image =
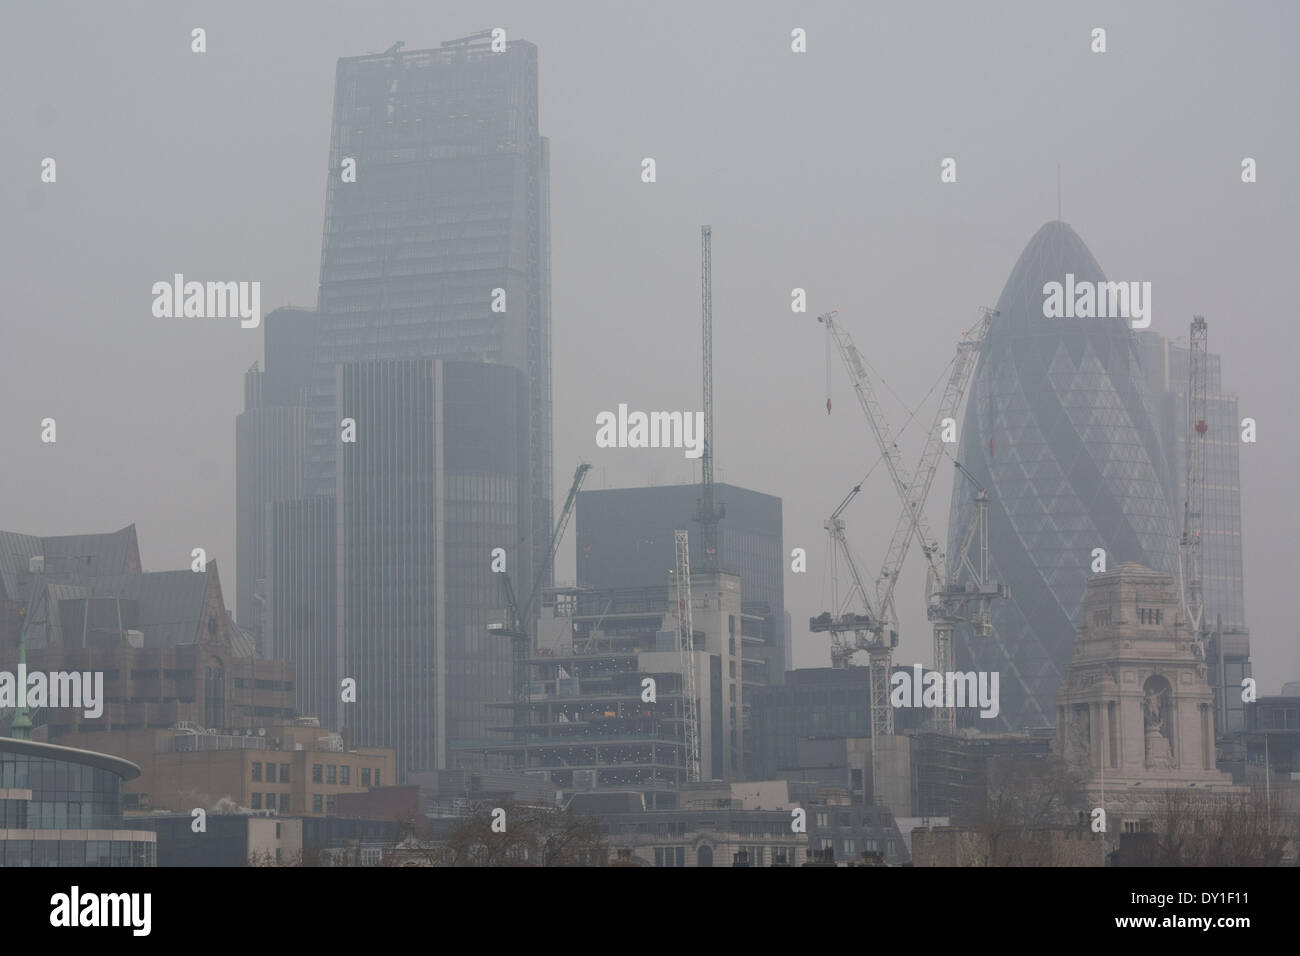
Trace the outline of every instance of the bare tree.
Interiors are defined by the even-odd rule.
[[[1289,849],[1295,846],[1297,835],[1296,815],[1270,803],[1263,791],[1257,787],[1244,794],[1199,793],[1189,788],[1170,788],[1163,791],[1159,813],[1152,823],[1152,833],[1128,859],[1138,865],[1195,867],[1200,866],[1275,866],[1281,863]]]
[[[268,849],[251,853],[248,860],[247,865],[251,867],[299,867],[304,865],[304,853],[300,852],[292,856],[282,856],[277,858],[274,851]]]
[[[1041,845],[1035,837],[1045,826],[1078,825],[1079,815],[1085,804],[1081,774],[1057,755],[1018,755],[990,758],[986,764],[987,793],[984,811],[976,827],[988,847],[986,865],[995,866],[1043,865],[1047,862]]]
[[[598,819],[564,810],[511,803],[498,809],[480,805],[471,816],[455,826],[444,843],[438,857],[441,865],[464,866],[572,866],[605,865],[609,856],[605,830]]]

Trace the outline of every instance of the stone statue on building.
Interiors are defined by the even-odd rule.
[[[1145,763],[1148,768],[1157,769],[1169,769],[1172,765],[1172,753],[1169,740],[1164,731],[1166,702],[1162,690],[1148,683],[1143,700],[1145,739]]]

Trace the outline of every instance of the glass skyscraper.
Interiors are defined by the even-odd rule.
[[[380,359],[428,358],[490,361],[523,370],[528,396],[529,466],[525,496],[530,549],[518,564],[519,580],[531,580],[530,568],[549,543],[552,519],[550,270],[549,259],[549,143],[539,135],[537,47],[514,39],[498,54],[486,34],[445,43],[438,49],[343,58],[337,65],[318,304],[321,320],[312,387],[313,425],[306,493],[332,493],[337,422],[332,421],[333,363]],[[344,180],[346,161],[355,161],[355,182]]]
[[[1241,423],[1236,394],[1223,391],[1220,355],[1206,353],[1206,408],[1204,504],[1200,525],[1200,561],[1204,609],[1203,626],[1210,635],[1207,645],[1208,678],[1216,697],[1216,730],[1220,735],[1245,729],[1245,705],[1240,696],[1241,680],[1251,675],[1249,660],[1249,635],[1245,612],[1240,470],[1239,465]],[[1166,462],[1166,495],[1179,533],[1186,495],[1188,348],[1152,331],[1139,332],[1148,387],[1158,417]],[[1213,337],[1215,324],[1211,318],[1209,330]]]
[[[1056,690],[1071,654],[1087,581],[1101,548],[1108,569],[1130,561],[1175,575],[1177,535],[1167,494],[1169,480],[1156,417],[1149,400],[1136,336],[1123,318],[1045,318],[1043,285],[1050,282],[1106,282],[1102,271],[1080,237],[1066,224],[1055,220],[1041,227],[1021,254],[1001,294],[972,380],[957,456],[989,493],[988,521],[991,576],[1011,588],[1011,599],[993,602],[993,636],[976,640],[966,627],[956,631],[958,668],[1000,672],[1000,728],[1011,729],[1054,726]],[[957,480],[951,501],[949,552],[953,551],[974,507],[970,482]]]
[[[488,614],[503,604],[496,575],[490,573],[492,548],[503,547],[515,586],[530,581],[552,531],[548,145],[538,131],[537,48],[513,39],[495,53],[487,33],[424,50],[344,58],[337,65],[317,310],[308,314],[268,316],[266,370],[251,372],[239,443],[241,619],[260,617],[243,599],[265,589],[266,647],[298,664],[299,707],[349,731],[356,744],[395,747],[400,771],[451,766],[457,751],[475,751],[488,742],[489,704],[510,693],[509,648],[487,636]],[[357,702],[341,703],[339,681],[357,680]],[[342,420],[355,420],[355,443],[343,440]],[[278,443],[300,434],[300,451],[288,452]]]

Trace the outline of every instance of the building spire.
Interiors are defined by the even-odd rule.
[[[23,624],[20,634],[18,646],[18,705],[15,715],[11,721],[10,736],[15,739],[27,740],[31,739],[32,722],[27,705],[26,639],[30,620],[25,607],[18,611],[23,618]]]

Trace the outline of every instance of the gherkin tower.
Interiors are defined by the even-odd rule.
[[[1011,587],[1011,599],[993,602],[993,636],[975,639],[968,628],[958,629],[955,648],[959,667],[1000,673],[1000,729],[1054,726],[1055,693],[1070,656],[1096,549],[1103,549],[1108,569],[1130,561],[1171,574],[1176,573],[1176,529],[1163,484],[1165,463],[1148,397],[1135,334],[1123,318],[1048,318],[1043,315],[1044,285],[1074,275],[1075,283],[1107,281],[1091,252],[1070,226],[1054,220],[1041,227],[1022,252],[1003,289],[973,377],[960,438],[959,459],[989,492],[988,525],[991,576]],[[950,502],[950,554],[973,509],[971,483],[958,479]]]

